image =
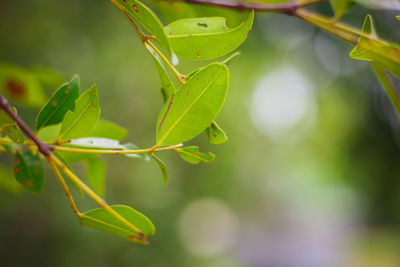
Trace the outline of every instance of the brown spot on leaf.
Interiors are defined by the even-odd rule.
[[[211,135],[215,138],[218,136],[215,134]]]
[[[13,171],[14,174],[18,174],[19,173],[19,169],[18,168],[14,168]]]
[[[7,81],[6,88],[6,89],[10,96],[17,99],[20,99],[24,97],[26,93],[27,89],[25,85],[19,81],[13,78],[11,78]]]
[[[58,104],[58,101],[56,100],[55,99],[52,103],[52,104],[55,108]]]
[[[197,57],[200,57],[200,54],[197,52],[195,53]]]
[[[189,96],[189,91],[187,91],[187,96]]]
[[[35,168],[34,171],[34,173],[39,174],[40,173],[40,169],[39,168]]]
[[[132,8],[136,11],[134,12],[138,12],[138,7],[134,4],[133,3]]]
[[[32,181],[28,181],[27,180],[26,185],[30,187],[31,185],[32,187]]]
[[[95,105],[93,104],[91,104],[91,108],[94,110],[95,109]]]

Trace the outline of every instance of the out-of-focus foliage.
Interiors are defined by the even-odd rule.
[[[201,154],[196,147],[189,147],[179,153],[166,152],[154,161],[133,161],[123,157],[95,156],[92,162],[89,156],[75,161],[63,153],[80,175],[85,177],[98,194],[103,195],[107,183],[107,202],[124,202],[149,215],[158,228],[150,246],[136,245],[103,233],[79,228],[64,200],[59,185],[49,175],[42,197],[27,193],[17,197],[1,191],[0,264],[7,266],[25,266],[30,262],[43,266],[128,266],[134,264],[141,266],[380,266],[395,266],[398,262],[400,210],[399,153],[399,124],[393,109],[370,70],[364,63],[347,59],[352,47],[297,20],[277,15],[261,16],[255,22],[252,34],[241,48],[242,55],[230,65],[230,87],[225,107],[217,119],[231,137],[225,145],[211,147],[208,142],[221,143],[227,140],[226,133],[211,119],[207,121],[206,133],[187,144],[200,144],[203,151],[214,151],[217,157],[212,165],[183,165],[178,154],[190,162],[211,161],[211,154]],[[155,142],[154,123],[160,114],[160,105],[168,106],[176,84],[168,91],[171,80],[158,81],[156,70],[173,76],[158,58],[157,70],[152,64],[152,60],[120,15],[107,3],[60,1],[56,3],[47,0],[41,3],[31,2],[22,5],[7,0],[0,14],[4,23],[0,24],[1,35],[10,37],[0,44],[0,61],[17,63],[22,66],[45,65],[58,70],[65,78],[79,72],[85,89],[94,80],[98,85],[102,116],[116,123],[104,125],[101,120],[68,146],[77,148],[108,147],[133,150],[139,148],[122,142],[127,134],[122,125],[130,132],[129,139],[143,147]],[[236,28],[248,14],[227,11],[223,9],[160,1],[151,1],[164,26],[177,19],[215,15],[225,17],[229,28]],[[109,225],[100,222],[113,220],[102,209],[89,212],[84,225],[112,232],[123,237],[139,237],[116,221]],[[396,44],[400,38],[394,13],[373,13],[380,34]],[[46,97],[36,105],[2,91],[17,107],[20,115],[33,126],[38,108],[46,103]],[[353,8],[343,17],[350,23],[360,27],[366,10]],[[50,136],[49,142],[58,136],[62,125],[58,124],[40,129],[39,136]],[[396,79],[379,67],[381,82],[395,92]],[[211,62],[200,63],[183,60],[178,65],[186,74]],[[159,171],[155,167],[159,163],[166,182],[165,163],[169,165],[169,185],[165,187],[159,183]],[[140,221],[145,224],[146,236],[154,233],[153,224],[139,213]],[[92,206],[87,198],[75,198],[85,210]],[[44,76],[34,74],[41,88],[47,87]],[[135,221],[136,211],[126,211],[125,216]],[[329,7],[326,3],[316,7],[317,11],[326,12]],[[1,160],[12,164],[12,157],[0,154]],[[53,92],[64,80],[50,86]],[[99,159],[107,162],[107,181],[104,166]],[[26,67],[25,71],[35,73],[34,68]],[[35,109],[20,108],[21,103]],[[391,2],[380,1],[383,8]],[[131,208],[115,206],[125,211]],[[163,86],[164,98],[159,91]]]

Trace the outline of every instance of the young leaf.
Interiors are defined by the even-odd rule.
[[[91,89],[89,89],[82,95],[78,99],[75,104],[75,108],[74,112],[68,111],[63,120],[58,140],[68,140],[72,139],[79,138],[86,134],[94,127],[98,120],[100,115],[100,110],[98,96],[98,89],[94,84]]]
[[[38,79],[32,72],[28,70],[15,65],[10,64],[0,63],[0,93],[6,97],[14,100],[20,103],[29,107],[38,108],[42,106],[46,101],[46,96],[42,87]]]
[[[390,71],[400,79],[400,59],[398,55],[400,54],[400,47],[394,44],[378,41],[371,38],[363,37],[363,36],[359,38],[358,43],[355,48],[351,51],[350,56],[355,59],[364,60],[378,63],[383,66]],[[365,19],[362,32],[367,35],[376,36],[372,18],[368,15]]]
[[[25,139],[25,137],[20,129],[11,117],[2,109],[0,109],[0,133],[5,136],[8,136],[10,139],[16,143],[20,144],[24,143]],[[16,113],[16,111],[14,108],[14,112]]]
[[[159,56],[153,49],[152,47],[146,44],[145,45],[146,47],[149,51],[152,56],[161,80],[162,88],[162,93],[165,101],[173,94],[177,91],[173,83],[167,73],[164,64],[162,60]]]
[[[177,55],[184,58],[196,60],[197,59],[211,59],[223,56],[231,52],[242,44],[247,38],[247,36],[252,27],[254,16],[254,11],[250,11],[247,19],[238,26],[232,29],[227,28],[225,18],[219,17],[196,18],[179,20],[170,24],[165,28],[173,50]]]
[[[29,150],[24,150],[22,151],[17,151],[16,154],[15,165],[13,169],[14,175],[17,181],[21,183],[25,188],[33,192],[38,193],[42,193],[44,186],[44,177],[43,164],[40,158],[38,153],[33,153]]]
[[[93,210],[83,213],[80,219],[80,223],[84,226],[92,228],[109,232],[132,241],[144,241],[142,237],[133,231],[124,224],[115,218],[108,212],[103,208],[98,208]],[[111,206],[111,208],[118,213],[133,225],[140,229],[144,234],[145,238],[155,233],[155,229],[154,225],[147,217],[130,207],[126,206],[119,205]]]
[[[70,82],[63,85],[54,93],[46,105],[42,109],[38,115],[36,122],[36,128],[40,129],[45,126],[54,125],[62,122],[65,115],[68,111],[73,111],[75,106],[75,102],[79,96],[79,76],[74,76]]]
[[[202,132],[215,118],[218,114],[225,100],[228,87],[229,77],[229,72],[227,68],[224,64],[216,63],[212,63],[199,71],[185,84],[175,94],[170,97],[164,105],[159,115],[157,122],[157,145],[169,145],[178,144],[190,140]]]
[[[144,153],[139,153],[141,154],[123,154],[127,157],[132,158],[137,158],[142,159],[147,161],[151,160],[150,159],[149,155]],[[141,149],[135,145],[135,144],[130,143],[126,143],[128,144],[122,144],[123,149],[126,150],[136,150]]]
[[[209,152],[205,153],[199,152],[199,147],[195,146],[188,146],[190,147],[177,148],[175,149],[180,155],[184,160],[192,164],[197,164],[201,162],[210,163],[215,159],[215,155],[213,153]]]
[[[95,137],[112,139],[120,141],[126,138],[128,134],[128,132],[129,131],[113,122],[103,119],[100,118],[98,122],[96,124],[93,129],[92,129],[85,135],[82,137]]]
[[[170,44],[163,27],[157,16],[146,6],[140,2],[135,0],[114,0],[111,2],[116,2],[118,7],[122,8],[122,10],[138,23],[145,29],[150,33],[155,36],[157,42],[169,53],[171,52]]]
[[[0,188],[4,189],[12,193],[16,194],[20,193],[23,189],[23,187],[17,182],[13,176],[11,171],[10,171],[5,167],[1,164],[0,165]]]
[[[96,149],[123,149],[123,147],[119,142],[118,140],[114,140],[110,139],[93,137],[88,137],[84,138],[74,139],[67,144],[65,145],[77,147],[82,147]]]
[[[94,149],[105,150],[109,149],[114,150],[119,150],[123,151],[130,150],[137,150],[141,149],[139,148],[135,145],[131,143],[124,144],[120,144],[118,140],[107,139],[105,138],[99,138],[90,137],[86,138],[74,139],[69,142],[64,146],[82,147]],[[136,153],[132,154],[122,154],[124,155],[131,158],[138,158],[146,160],[149,160],[148,154],[144,153],[140,153],[134,154]]]
[[[168,175],[166,166],[164,162],[159,158],[153,154],[150,154],[151,157],[156,161],[160,168],[163,178],[163,180],[164,184],[168,184]]]
[[[227,140],[228,142],[228,138],[226,134],[214,120],[206,129],[205,131],[208,137],[208,139],[209,143],[214,144],[221,144],[226,142]]]

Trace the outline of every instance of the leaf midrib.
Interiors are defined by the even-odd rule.
[[[52,116],[61,109],[63,103],[64,104],[66,102],[69,97],[68,96],[72,94],[67,94],[66,96],[68,97],[64,97],[57,107],[55,109],[42,124],[39,128],[39,129],[47,125],[45,124],[50,120]],[[51,105],[51,102],[49,102],[49,105]],[[69,108],[68,111],[70,110]]]
[[[88,108],[92,102],[94,96],[92,95],[89,101],[86,106],[85,106],[83,110],[79,115],[71,124],[59,137],[59,139],[62,139],[69,131],[70,133],[71,128],[74,127],[79,120],[83,115],[85,113],[86,113]],[[73,114],[73,112],[70,113]]]
[[[192,107],[202,96],[208,89],[210,86],[215,80],[219,75],[223,68],[222,64],[221,66],[220,64],[220,69],[213,79],[210,82],[206,87],[199,95],[199,96],[195,98],[195,99],[178,118],[171,126],[163,136],[157,143],[157,145],[160,145],[168,136],[171,132],[182,119],[186,114]]]

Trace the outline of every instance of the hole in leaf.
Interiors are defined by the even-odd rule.
[[[208,26],[208,24],[206,23],[197,23],[197,25],[201,28],[207,28]]]

